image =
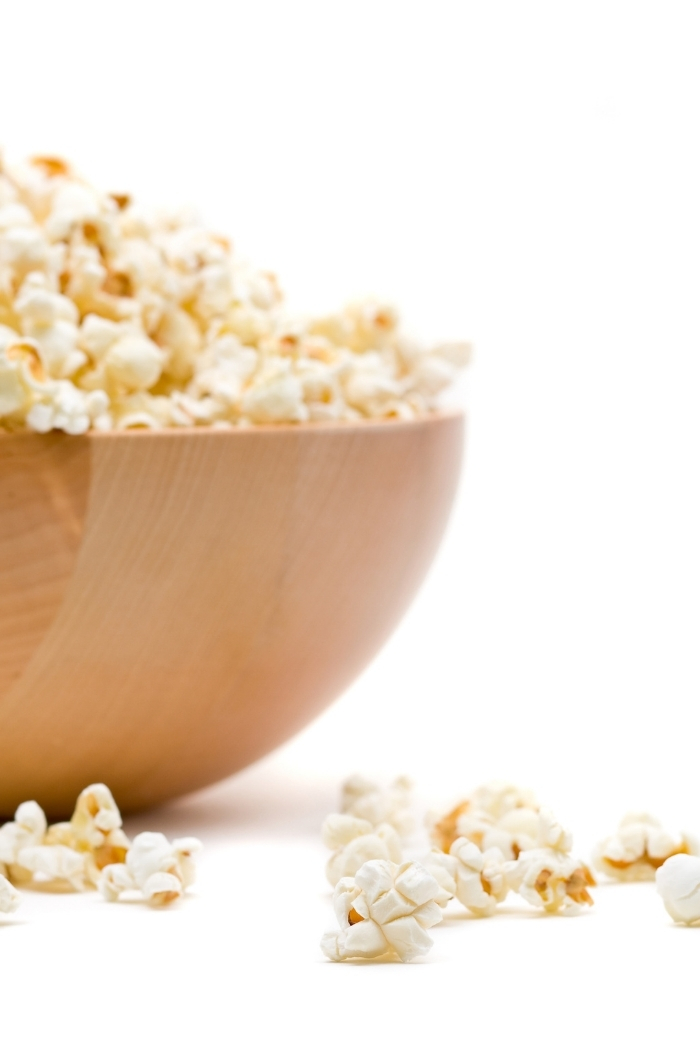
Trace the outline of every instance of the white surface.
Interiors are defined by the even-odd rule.
[[[400,303],[411,325],[429,336],[473,336],[478,351],[469,384],[470,444],[463,487],[446,543],[419,600],[381,657],[339,703],[281,753],[226,787],[133,825],[202,835],[207,846],[197,896],[170,914],[103,905],[95,898],[29,896],[14,920],[0,928],[0,983],[4,1028],[33,1046],[59,1025],[52,1045],[149,1045],[151,1032],[171,1046],[286,1045],[379,1047],[385,1034],[406,1047],[450,1040],[608,1046],[691,1033],[697,932],[672,928],[650,887],[600,889],[592,914],[575,920],[456,921],[435,931],[436,948],[428,962],[402,967],[324,965],[316,944],[331,917],[315,829],[347,772],[413,773],[427,801],[438,803],[490,776],[504,776],[529,784],[573,826],[583,851],[629,807],[649,807],[674,825],[700,831],[696,784],[700,667],[699,349],[700,205],[698,10],[694,3],[296,2],[99,5],[67,2],[14,5],[3,12],[2,137],[10,154],[54,150],[67,154],[93,179],[151,200],[193,201],[254,260],[277,269],[293,300],[303,306],[329,307],[358,292],[375,291]]]

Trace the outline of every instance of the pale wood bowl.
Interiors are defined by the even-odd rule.
[[[220,779],[260,757],[293,734],[343,691],[380,648],[409,604],[438,547],[455,492],[463,446],[463,417],[444,413],[421,421],[208,430],[0,436],[0,812],[8,816],[23,799],[37,799],[53,816],[68,813],[79,791],[90,782],[106,781],[125,810],[149,806]]]

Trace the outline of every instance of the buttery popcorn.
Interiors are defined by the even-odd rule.
[[[328,958],[334,961],[344,961],[352,959],[396,959],[405,962],[428,952],[433,942],[425,931],[441,921],[443,912],[436,900],[440,893],[440,885],[422,866],[414,862],[397,865],[385,860],[371,860],[364,864],[353,878],[344,878],[337,884],[334,895],[334,906],[340,932],[329,932],[322,939],[321,948]]]
[[[195,867],[193,857],[201,848],[201,841],[192,837],[174,840],[171,844],[163,834],[146,832],[136,836],[127,853],[125,863],[108,864],[102,872],[99,883],[100,891],[107,901],[118,901],[123,893],[138,890],[146,903],[156,906],[168,904],[178,899],[195,880]]]
[[[356,774],[345,780],[341,789],[341,812],[366,820],[374,826],[386,823],[394,827],[400,836],[404,837],[410,834],[414,827],[411,796],[413,785],[410,779],[405,776],[398,777],[386,788],[360,775]]]
[[[331,814],[326,819],[322,827],[322,840],[325,846],[333,851],[326,867],[326,876],[333,887],[341,878],[353,876],[366,861],[378,859],[389,860],[397,863],[401,861],[401,843],[397,832],[393,826],[387,823],[380,824],[375,827],[368,821],[346,814]]]
[[[615,834],[602,841],[595,852],[593,861],[596,868],[613,879],[620,881],[653,881],[657,870],[672,856],[679,854],[694,854],[696,849],[686,836],[670,833],[653,817],[645,813],[631,813],[623,818]]]
[[[700,924],[700,857],[679,853],[666,860],[656,872],[656,888],[662,899],[667,912],[675,922],[690,925]]]
[[[429,349],[401,334],[394,310],[376,301],[359,302],[336,314],[304,321],[288,316],[274,275],[252,270],[236,258],[227,239],[209,231],[188,211],[147,214],[125,195],[103,193],[83,182],[60,157],[37,157],[17,166],[0,165],[0,428],[66,432],[203,425],[236,426],[417,417],[430,411],[471,355],[468,344],[448,343]]]

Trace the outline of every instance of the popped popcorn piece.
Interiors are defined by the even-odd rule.
[[[567,853],[571,851],[573,843],[573,838],[570,832],[564,828],[549,809],[541,809],[538,816],[538,826],[536,836],[537,846]]]
[[[70,822],[54,825],[47,830],[46,843],[60,843],[84,855],[86,876],[93,885],[97,884],[100,873],[107,865],[124,862],[131,842],[123,831],[121,814],[107,785],[98,783],[89,786],[80,793]]]
[[[655,818],[645,813],[631,813],[624,817],[615,834],[602,841],[594,853],[593,863],[596,868],[617,881],[652,881],[657,871],[669,857],[679,854],[692,854],[697,851],[686,836],[671,833],[664,829]]]
[[[455,896],[470,912],[479,917],[491,916],[495,911],[497,906],[506,898],[510,887],[506,877],[506,862],[499,848],[491,848],[482,852],[477,845],[464,838],[459,838],[452,845],[448,857],[456,862],[454,868]]]
[[[476,788],[471,797],[472,804],[475,809],[487,813],[497,820],[517,809],[525,808],[536,811],[539,807],[533,792],[504,781],[496,780],[487,783]]]
[[[61,157],[38,157],[0,170],[0,329],[0,422],[4,429],[64,430],[68,433],[138,427],[275,425],[368,418],[411,419],[435,410],[440,393],[470,359],[468,344],[444,343],[429,349],[400,332],[395,310],[374,299],[355,303],[330,316],[306,319],[289,316],[274,275],[247,267],[235,255],[227,239],[207,230],[196,215],[187,209],[149,214],[124,194],[103,193],[83,181]],[[25,351],[15,365],[1,350],[8,330],[14,343],[23,341],[37,357],[43,372],[28,382]],[[135,406],[134,395],[146,395],[154,403]],[[101,403],[83,397],[100,392]]]
[[[457,829],[460,818],[468,814],[470,818],[475,816],[471,811],[471,802],[466,799],[459,803],[444,815],[440,816],[430,813],[428,817],[431,839],[442,852],[449,853],[452,843],[461,836]],[[466,836],[466,831],[462,831],[462,837]],[[491,826],[490,822],[485,826]]]
[[[408,777],[400,776],[386,789],[374,782],[356,774],[346,780],[341,787],[341,812],[353,815],[367,821],[374,826],[385,823],[392,825],[401,836],[405,837],[413,830],[414,824],[411,796],[413,785]]]
[[[679,853],[671,856],[656,871],[656,888],[662,899],[665,907],[674,922],[692,925],[700,923],[700,857]]]
[[[14,881],[28,881],[38,876],[49,882],[66,882],[74,889],[82,893],[86,888],[86,856],[62,844],[27,846],[18,852],[17,866],[11,870]]]
[[[19,854],[21,850],[42,844],[47,828],[47,821],[44,813],[40,806],[34,801],[29,801],[21,804],[16,811],[14,821],[4,824],[0,829],[0,875],[5,875],[13,870],[19,863]]]
[[[126,855],[125,863],[109,864],[103,869],[99,882],[99,889],[107,901],[117,901],[124,892],[138,890],[147,903],[158,906],[170,903],[180,897],[195,880],[195,867],[193,857],[201,848],[201,842],[193,837],[177,839],[171,843],[163,834],[146,832],[136,836]]]
[[[17,910],[21,901],[21,896],[8,880],[0,873],[0,914],[10,914]]]
[[[67,381],[56,381],[36,390],[37,399],[27,413],[25,422],[29,428],[39,433],[47,433],[52,430],[61,430],[72,435],[85,434],[106,413],[109,403],[107,395],[101,389],[87,393],[77,388]]]
[[[529,903],[549,913],[562,911],[574,914],[581,910],[583,904],[592,905],[593,901],[587,889],[596,883],[588,868],[565,852],[543,847],[522,852],[517,861],[508,863],[505,868],[508,885]]]
[[[480,786],[467,798],[458,803],[454,808],[442,816],[430,815],[428,821],[432,842],[447,854],[456,838],[464,837],[475,843],[482,850],[498,848],[506,859],[516,859],[521,851],[532,848],[536,845],[539,826],[539,806],[532,792],[501,781],[494,781]]]
[[[321,832],[324,845],[334,851],[328,861],[326,867],[326,876],[333,887],[341,878],[354,876],[366,861],[378,859],[389,860],[397,863],[401,861],[401,846],[398,834],[392,825],[384,823],[375,827],[368,821],[346,814],[331,814],[325,819]]]
[[[334,962],[354,959],[398,959],[404,962],[427,953],[433,943],[426,931],[442,920],[442,911],[436,900],[440,893],[440,885],[420,864],[409,862],[399,865],[381,859],[366,862],[353,878],[344,878],[337,884],[334,895],[334,906],[340,930],[327,933],[320,944],[325,955]]]
[[[442,850],[434,848],[419,861],[425,869],[434,877],[440,888],[440,893],[434,898],[440,907],[444,908],[455,897],[456,887],[457,859],[449,854],[445,854]]]

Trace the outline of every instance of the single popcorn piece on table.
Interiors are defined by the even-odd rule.
[[[578,914],[584,905],[591,906],[594,902],[588,890],[596,884],[590,869],[579,860],[571,856],[572,840],[571,832],[565,829],[549,810],[541,809],[538,815],[538,824],[535,846],[520,853],[516,861],[506,863],[504,871],[507,884],[526,901],[548,913],[564,912],[570,914]]]
[[[47,821],[44,813],[40,806],[34,801],[29,801],[21,804],[16,811],[14,820],[3,825],[0,829],[0,874],[6,874],[11,867],[17,864],[18,854],[22,849],[42,844],[47,830]]]
[[[572,837],[548,810],[541,811],[536,847],[522,852],[516,861],[507,863],[505,867],[505,876],[509,886],[529,903],[549,913],[563,912],[575,914],[581,911],[583,905],[593,905],[593,900],[588,891],[595,883],[595,879],[586,865],[571,855]]]
[[[593,861],[595,868],[617,881],[653,881],[657,870],[672,856],[680,854],[695,854],[697,849],[687,836],[671,833],[662,827],[658,820],[646,813],[632,813],[624,817],[615,834],[604,840],[595,851]]]
[[[510,887],[507,877],[508,865],[499,849],[494,847],[482,852],[476,844],[464,838],[459,838],[452,843],[449,854],[435,850],[427,867],[447,891],[454,885],[453,895],[476,917],[487,917],[493,915],[497,907],[507,897]],[[441,880],[435,870],[441,866],[449,878]]]
[[[564,912],[574,915],[581,910],[583,905],[592,905],[593,901],[588,890],[594,884],[594,879],[586,866],[566,853],[543,847],[522,852],[517,861],[511,862],[507,874],[508,885],[529,903],[549,913]]]
[[[121,814],[109,788],[103,784],[98,783],[88,786],[79,794],[71,821],[52,825],[48,830],[45,839],[47,845],[58,845],[69,848],[82,856],[86,879],[93,886],[97,885],[101,872],[107,865],[124,862],[131,842],[123,831]]]
[[[425,931],[441,921],[442,911],[436,899],[441,892],[438,882],[419,863],[407,862],[399,865],[383,860],[371,860],[364,864],[353,878],[344,878],[337,884],[334,895],[334,908],[341,932],[328,932],[320,942],[324,954],[333,961],[346,961],[354,959],[378,959],[408,961],[429,951],[433,942]]]
[[[656,872],[656,888],[662,899],[667,912],[675,922],[687,925],[700,925],[700,857],[679,853],[668,858]]]
[[[470,346],[459,342],[426,347],[401,332],[393,308],[370,299],[321,318],[296,318],[286,310],[275,276],[242,264],[227,239],[206,229],[190,210],[147,213],[126,194],[103,193],[84,182],[62,158],[40,156],[18,165],[0,164],[0,428],[11,430],[62,430],[68,433],[141,427],[274,425],[374,419],[411,419],[436,410],[440,393],[469,361]]]
[[[21,901],[21,896],[12,884],[2,875],[0,875],[0,914],[10,914],[17,910]]]
[[[156,906],[168,904],[178,899],[195,880],[195,866],[193,857],[202,847],[201,841],[192,837],[177,839],[171,843],[163,834],[147,832],[136,836],[127,853],[125,863],[109,864],[103,869],[98,886],[106,901],[118,901],[123,893],[138,891],[146,903]]]
[[[326,865],[326,876],[333,887],[341,878],[354,876],[359,869],[367,860],[389,860],[396,863],[401,861],[401,843],[396,829],[388,823],[381,824],[375,827],[368,821],[348,814],[331,814],[325,820],[321,830],[323,844],[333,852]]]
[[[406,776],[397,777],[387,789],[357,773],[346,780],[341,787],[341,812],[366,820],[375,827],[386,823],[394,827],[401,837],[409,836],[415,825],[412,809],[412,781]]]
[[[432,840],[438,848],[448,854],[455,839],[465,838],[477,845],[482,851],[498,848],[507,860],[516,859],[521,851],[533,848],[536,844],[539,821],[539,806],[532,792],[501,781],[493,781],[478,787],[472,794],[442,816],[431,816],[428,821]]]

